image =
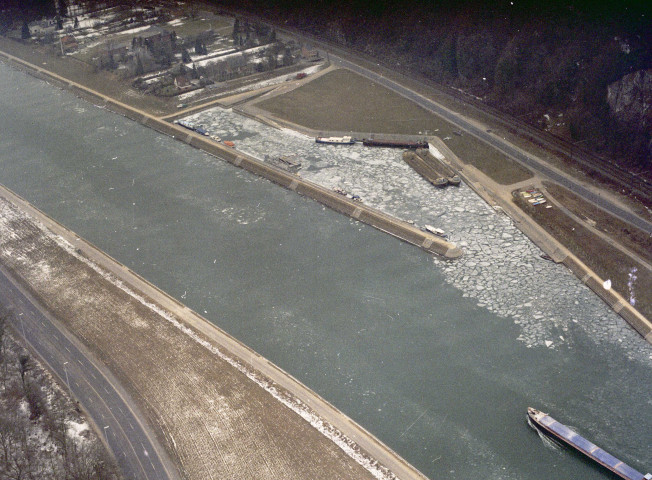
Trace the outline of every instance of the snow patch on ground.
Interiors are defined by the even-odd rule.
[[[85,422],[79,423],[75,421],[67,421],[68,428],[67,432],[69,437],[73,439],[78,445],[82,443],[87,441],[86,436],[89,430],[89,425]]]
[[[138,27],[126,30],[121,31],[118,33],[123,34],[129,34],[138,33],[149,29],[152,27],[149,25],[146,26]]]
[[[439,152],[439,151],[434,145],[430,144],[429,145],[429,152],[436,158],[440,160],[445,160],[445,156]]]
[[[179,100],[186,100],[195,96],[204,91],[203,87],[202,89],[194,90],[186,93],[180,94],[176,97]]]
[[[95,271],[112,284],[119,288],[145,307],[155,312],[189,337],[215,355],[245,375],[252,381],[269,393],[277,400],[297,414],[345,452],[350,457],[366,469],[376,478],[380,480],[393,480],[397,477],[390,471],[365,454],[356,443],[324,420],[307,405],[294,396],[281,389],[273,382],[249,366],[228,355],[185,324],[176,319],[171,313],[150,302],[138,293],[134,291],[123,282],[87,258],[79,254],[73,246],[64,238],[51,232],[42,224],[4,202],[0,202],[0,233],[15,222],[32,225],[31,230],[35,230],[34,226],[40,230],[38,234],[44,238],[55,243],[66,252]]]

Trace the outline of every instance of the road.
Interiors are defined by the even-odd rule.
[[[652,235],[652,223],[627,210],[622,208],[599,194],[589,190],[571,177],[552,168],[538,158],[528,155],[502,138],[492,133],[479,128],[456,113],[380,74],[329,52],[329,56],[331,63],[339,65],[355,72],[413,101],[422,107],[440,116],[457,127],[471,134],[500,151],[510,158],[558,183],[606,211],[639,228]]]
[[[13,311],[10,320],[32,349],[49,368],[66,383],[73,396],[77,399],[115,456],[118,465],[125,478],[149,480],[179,480],[179,475],[168,458],[162,458],[162,447],[153,445],[153,436],[137,419],[142,418],[124,392],[120,390],[111,375],[95,364],[88,354],[75,340],[68,337],[59,324],[27,291],[14,281],[4,268],[0,265],[0,302]]]

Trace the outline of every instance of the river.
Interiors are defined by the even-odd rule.
[[[443,226],[467,252],[460,262],[444,261],[190,147],[84,101],[67,92],[0,64],[0,182],[281,367],[360,423],[432,479],[547,479],[612,478],[576,455],[541,440],[525,421],[528,405],[547,412],[639,470],[652,470],[652,348],[563,267],[540,259],[538,250],[515,229],[507,217],[491,210],[467,188],[432,195],[387,152],[367,161],[363,150],[352,150],[354,162],[312,152],[305,177],[346,186],[374,205],[407,218]],[[213,126],[225,121],[242,149],[262,156],[269,135],[262,126],[229,112],[213,113]],[[386,191],[363,175],[374,168],[388,175]],[[403,172],[400,181],[389,177],[393,170]]]

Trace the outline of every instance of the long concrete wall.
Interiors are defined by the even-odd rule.
[[[652,344],[652,323],[618,293],[611,289],[607,290],[603,287],[604,281],[599,277],[586,265],[564,247],[529,216],[513,204],[503,202],[486,191],[469,173],[470,169],[463,164],[441,139],[432,136],[431,141],[447,160],[456,166],[464,181],[490,205],[499,205],[514,221],[515,225],[543,251],[549,255],[558,263],[562,263],[640,334],[647,342]]]
[[[339,212],[347,215],[427,251],[451,259],[460,257],[464,252],[454,244],[432,234],[424,232],[405,222],[358,202],[354,201],[291,173],[284,171],[182,127],[151,115],[92,90],[9,54],[0,51],[0,56],[12,64],[20,67],[40,78],[52,81],[63,88],[67,88],[79,96],[138,122],[251,172],[268,179],[284,187],[311,198]]]
[[[375,227],[430,252],[449,258],[457,258],[462,255],[461,249],[439,237],[421,231],[413,226],[370,207],[361,204],[290,173],[281,170],[181,127],[150,115],[84,87],[13,56],[0,51],[0,57],[4,57],[9,63],[25,68],[34,75],[71,90],[81,97],[99,104],[151,128],[203,150],[213,155],[317,201],[339,212]],[[545,252],[566,266],[647,340],[652,344],[652,323],[613,290],[605,290],[601,279],[591,270],[563,247],[553,238],[534,223],[530,217],[521,215],[509,206],[501,203],[507,214],[517,219],[516,225]],[[458,169],[467,184],[491,205],[499,202],[464,172],[463,165],[451,150],[437,136],[430,139]]]

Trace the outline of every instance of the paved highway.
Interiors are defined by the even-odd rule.
[[[139,417],[132,403],[120,388],[110,374],[94,364],[89,355],[77,341],[68,337],[58,323],[27,291],[14,281],[4,268],[0,266],[0,302],[13,311],[10,320],[29,345],[60,379],[68,384],[69,389],[82,406],[115,456],[118,465],[125,478],[149,480],[176,480],[180,477],[160,446],[154,447],[154,436],[138,421]]]
[[[456,113],[447,109],[427,98],[375,72],[330,53],[329,57],[332,63],[338,64],[359,74],[415,102],[424,108],[442,117],[459,128],[475,136],[527,167],[542,174],[572,191],[608,212],[651,234],[652,234],[652,223],[649,222],[633,213],[622,208],[600,195],[582,186],[571,177],[551,168],[542,161],[526,154],[495,134],[485,131],[472,124]]]

